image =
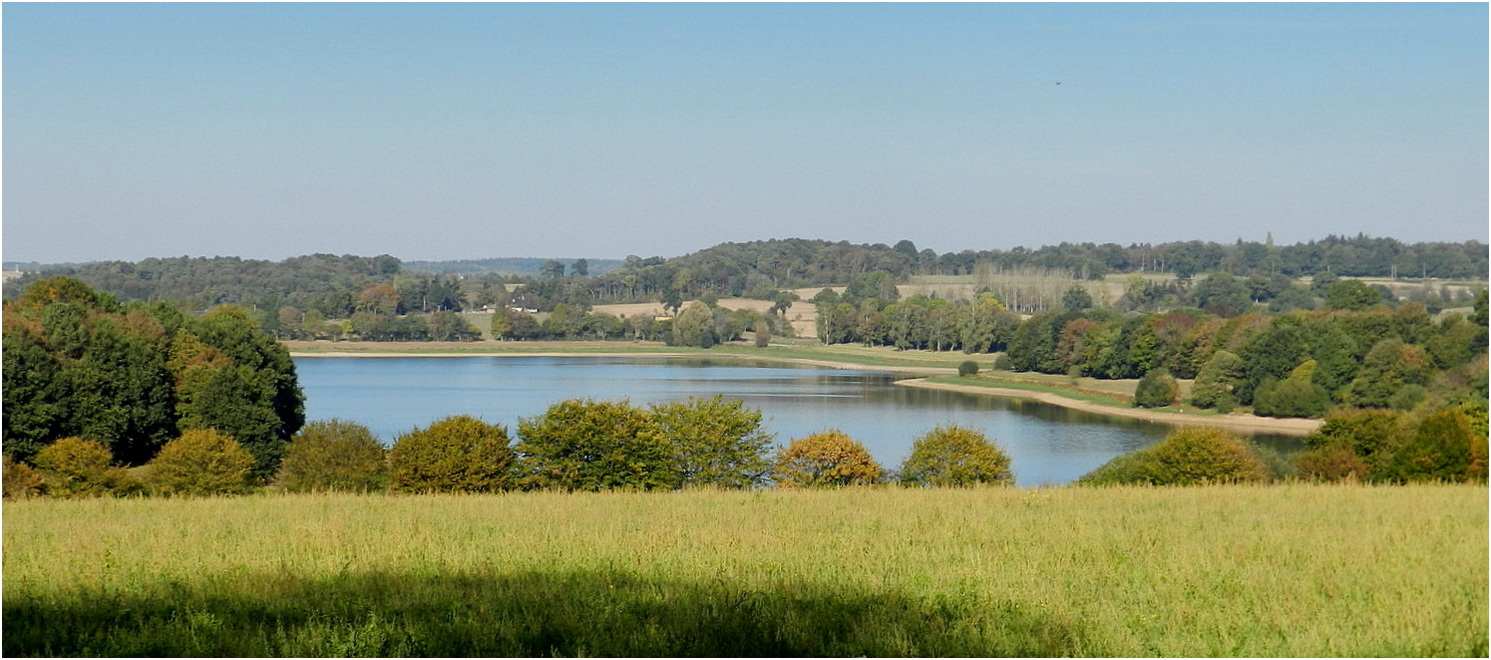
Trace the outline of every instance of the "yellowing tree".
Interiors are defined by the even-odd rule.
[[[835,429],[797,439],[779,451],[776,458],[775,481],[780,486],[788,488],[817,488],[876,484],[883,478],[884,471],[874,460],[864,446],[841,431]]]
[[[254,459],[234,438],[211,429],[192,429],[184,432],[180,437],[166,443],[157,456],[150,463],[148,481],[154,491],[167,495],[215,495],[240,493],[247,490]]]
[[[917,439],[910,454],[901,468],[900,481],[909,486],[936,487],[963,487],[981,485],[1012,485],[1014,480],[1009,456],[978,431],[958,426],[936,428]]]

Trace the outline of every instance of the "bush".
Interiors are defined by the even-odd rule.
[[[514,455],[506,429],[499,425],[489,425],[471,416],[461,415],[436,421],[426,428],[417,428],[399,437],[388,453],[388,476],[392,489],[405,492],[494,492],[511,488],[513,484]]]
[[[1179,392],[1179,387],[1177,382],[1165,368],[1158,368],[1149,371],[1142,377],[1137,385],[1133,402],[1134,407],[1155,408],[1169,406],[1176,402]]]
[[[1007,353],[1000,352],[994,359],[992,366],[993,370],[1004,371],[1010,371],[1012,367],[1012,362]]]
[[[1306,452],[1298,456],[1295,460],[1299,476],[1304,479],[1314,481],[1365,481],[1370,473],[1370,467],[1348,447],[1343,444],[1336,444]]]
[[[25,463],[13,460],[9,454],[4,454],[3,459],[3,472],[0,476],[0,489],[3,489],[3,498],[8,499],[22,499],[42,494],[44,485],[40,473]]]
[[[830,430],[794,440],[790,445],[779,450],[776,457],[774,479],[779,486],[790,488],[814,488],[878,484],[885,472],[874,460],[864,446],[839,430]]]
[[[1394,454],[1385,471],[1386,479],[1397,482],[1430,481],[1462,482],[1473,481],[1482,482],[1486,480],[1485,459],[1485,437],[1477,437],[1467,415],[1457,407],[1429,414],[1418,426],[1410,440]],[[1476,461],[1477,452],[1482,458]],[[1473,463],[1480,464],[1472,470]]]
[[[675,487],[680,479],[670,446],[659,423],[649,411],[632,407],[628,401],[595,401],[584,399],[562,401],[551,405],[544,415],[520,420],[517,450],[521,458],[523,474],[520,485],[526,488],[548,488],[589,491],[617,489],[662,489]]]
[[[1010,469],[1011,460],[1007,454],[978,431],[957,426],[936,428],[916,440],[910,454],[900,469],[900,482],[905,485],[927,487],[961,487],[981,485],[1014,485],[1014,476]]]
[[[979,366],[974,360],[965,360],[960,363],[958,367],[958,375],[961,377],[967,377],[975,375],[979,373]]]
[[[1252,447],[1239,436],[1219,429],[1201,428],[1186,428],[1172,432],[1156,445],[1118,457],[1078,480],[1083,485],[1134,484],[1169,485],[1187,485],[1263,481],[1269,479],[1269,471]]]
[[[1338,448],[1356,457],[1365,467],[1365,478],[1377,479],[1386,475],[1387,468],[1394,455],[1405,443],[1408,435],[1402,414],[1386,410],[1367,409],[1363,410],[1343,410],[1328,414],[1320,428],[1305,438],[1304,443],[1317,451],[1302,455],[1297,463],[1303,474],[1319,468],[1310,466],[1310,461],[1329,461],[1347,465],[1339,470],[1320,470],[1316,473],[1322,478],[1337,478],[1331,475],[1340,474],[1343,478],[1354,469],[1343,459],[1340,451],[1325,451]]]
[[[286,490],[292,492],[337,491],[367,491],[382,490],[386,480],[386,451],[366,426],[336,419],[308,423],[292,438],[280,467],[276,482]]]
[[[762,415],[758,410],[746,409],[740,400],[725,401],[719,394],[711,399],[691,398],[684,402],[652,405],[652,413],[670,449],[679,487],[710,486],[724,488],[747,488],[763,485],[772,470],[767,452],[774,436],[761,428]]]
[[[256,460],[233,438],[211,429],[193,429],[183,432],[181,436],[166,443],[157,456],[149,464],[148,484],[154,492],[165,495],[203,496],[242,493],[248,490],[250,474]]]
[[[1266,382],[1255,392],[1254,411],[1257,415],[1275,417],[1317,418],[1325,414],[1331,403],[1329,393],[1322,387],[1312,382],[1291,377],[1281,382]]]
[[[112,455],[102,443],[70,436],[57,441],[38,452],[35,460],[48,495],[60,497],[84,497],[105,495],[117,490],[128,489],[130,477],[123,468],[112,465]]]

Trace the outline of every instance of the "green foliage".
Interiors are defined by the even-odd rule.
[[[786,488],[825,488],[876,484],[884,477],[884,471],[874,460],[864,446],[846,434],[835,429],[793,440],[788,446],[780,448],[776,456],[774,478],[777,485]]]
[[[1141,378],[1136,387],[1133,402],[1133,406],[1150,408],[1165,407],[1173,404],[1179,399],[1179,387],[1177,382],[1165,368],[1151,369]]]
[[[962,487],[982,485],[1013,486],[1015,478],[1010,469],[1010,458],[1005,452],[978,431],[958,426],[937,427],[916,440],[909,455],[899,470],[899,480],[904,485],[926,487]]]
[[[238,494],[248,490],[254,459],[235,439],[211,429],[191,429],[183,432],[181,436],[166,443],[159,453],[148,465],[147,484],[155,493],[172,496],[204,496]]]
[[[1469,417],[1459,408],[1451,408],[1429,414],[1418,425],[1411,439],[1396,452],[1387,466],[1382,478],[1395,482],[1428,481],[1463,482],[1472,481],[1484,483],[1487,479],[1486,466],[1486,436],[1474,431]]]
[[[1079,479],[1078,483],[1086,485],[1145,484],[1158,485],[1196,485],[1266,481],[1269,477],[1269,471],[1254,449],[1239,436],[1219,429],[1205,428],[1186,428],[1172,432],[1156,445],[1120,456]]]
[[[678,487],[751,488],[764,485],[771,471],[768,451],[774,436],[763,429],[761,411],[745,408],[741,400],[724,400],[721,395],[710,398],[691,397],[686,401],[652,405],[651,410],[654,419],[661,430],[661,440],[666,443],[672,454],[672,467],[676,471]]]
[[[368,428],[363,425],[338,419],[310,422],[300,430],[288,445],[275,482],[289,492],[340,491],[380,491],[385,485],[387,471],[385,449]]]
[[[977,375],[979,372],[979,366],[974,360],[965,360],[958,365],[958,375],[961,377],[967,377]]]
[[[1245,373],[1245,363],[1236,355],[1226,350],[1218,350],[1203,365],[1193,384],[1192,391],[1192,404],[1204,408],[1215,408],[1220,412],[1230,412],[1237,404],[1237,400],[1233,392]]]
[[[690,304],[677,314],[672,327],[673,331],[670,345],[708,348],[716,344],[718,339],[715,333],[713,312],[702,303],[695,302]]]
[[[3,474],[0,474],[0,488],[3,492],[4,499],[23,499],[42,494],[45,485],[42,475],[36,470],[26,463],[14,460],[9,454],[5,454],[0,460],[3,461]]]
[[[1289,378],[1279,382],[1268,380],[1254,394],[1254,413],[1261,416],[1310,418],[1323,416],[1331,403],[1329,392],[1311,380],[1318,366],[1314,360],[1308,360],[1291,372]]]
[[[1403,416],[1392,411],[1368,409],[1364,410],[1338,410],[1327,415],[1321,427],[1304,439],[1305,444],[1315,450],[1300,457],[1300,471],[1326,480],[1353,476],[1357,478],[1376,479],[1384,475],[1393,456],[1406,441],[1405,433],[1400,422]],[[1346,455],[1356,457],[1356,461],[1347,460]],[[1339,466],[1333,468],[1316,466]]]
[[[1075,284],[1063,294],[1062,300],[1063,308],[1069,311],[1082,311],[1092,308],[1094,303],[1091,295],[1086,288],[1079,284]]]
[[[521,485],[526,488],[590,491],[617,489],[651,490],[672,488],[681,481],[672,448],[664,435],[664,429],[652,412],[634,407],[627,401],[599,401],[579,399],[561,401],[550,406],[544,415],[521,419],[519,425],[520,440],[516,447],[521,459],[522,470]],[[698,456],[707,464],[710,453],[705,449]]]
[[[104,445],[96,441],[71,437],[60,439],[37,453],[36,461],[49,496],[60,497],[86,497],[107,495],[117,490],[121,491],[130,489],[132,479],[125,470],[113,465],[112,455]]]
[[[445,492],[497,492],[513,487],[514,455],[506,429],[499,425],[485,423],[471,416],[461,415],[438,420],[425,428],[417,428],[399,437],[387,454],[389,484],[396,491],[424,493]]]
[[[1430,358],[1421,348],[1407,344],[1393,336],[1376,343],[1364,358],[1362,367],[1350,385],[1347,394],[1347,401],[1356,406],[1382,408],[1390,406],[1392,398],[1406,385],[1413,384],[1422,385],[1427,383],[1431,372]]]
[[[1325,309],[1344,309],[1358,311],[1369,309],[1384,302],[1381,293],[1375,289],[1358,280],[1350,279],[1343,279],[1332,283],[1325,292]]]

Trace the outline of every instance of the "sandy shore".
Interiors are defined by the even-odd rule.
[[[898,385],[986,395],[1025,398],[1086,412],[1136,419],[1179,426],[1215,426],[1245,431],[1304,436],[1312,432],[1320,426],[1322,420],[1260,417],[1252,415],[1226,415],[1210,416],[1186,415],[1133,408],[1105,405],[1060,396],[1052,393],[1006,388],[937,383],[916,379],[897,381]]]
[[[722,352],[705,355],[689,352],[607,350],[587,353],[584,349],[616,349],[619,342],[512,342],[499,347],[467,342],[334,342],[285,341],[291,356],[298,358],[396,358],[419,357],[446,358],[469,357],[612,357],[635,358],[715,358],[767,361],[845,370],[882,371],[921,376],[956,374],[955,368],[896,365],[873,365],[796,357]],[[1259,417],[1251,415],[1225,415],[1211,416],[1187,415],[1099,404],[1049,393],[1007,388],[929,382],[919,378],[899,381],[898,385],[960,392],[979,395],[1024,398],[1086,412],[1181,426],[1216,426],[1245,431],[1304,436],[1318,428],[1322,420]],[[660,342],[634,342],[637,347],[664,347]]]

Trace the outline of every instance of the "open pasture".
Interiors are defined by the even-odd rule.
[[[859,489],[814,492],[524,493],[490,496],[264,496],[230,499],[23,501],[4,504],[4,655],[457,656],[623,655],[628,656],[1002,656],[1484,656],[1487,652],[1487,492],[1484,486],[1371,487],[1290,485],[1269,487],[937,490]]]

